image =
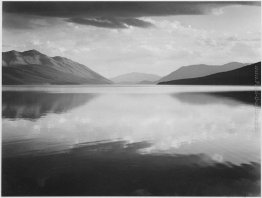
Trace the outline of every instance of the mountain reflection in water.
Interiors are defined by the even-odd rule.
[[[203,104],[201,105],[208,104],[214,104],[221,103],[229,105],[236,105],[247,104],[255,106],[261,106],[261,91],[240,91],[228,92],[230,91],[225,92],[219,91],[221,92],[186,92],[173,94],[174,97],[178,99],[182,102],[186,102],[194,104]]]
[[[63,196],[94,196],[98,195],[107,196],[145,196],[149,195],[156,196],[260,196],[260,142],[259,121],[258,117],[260,112],[260,91],[256,93],[252,91],[238,92],[183,92],[168,94],[147,94],[77,93],[19,92],[13,92],[3,91],[2,118],[2,195],[11,196],[38,196],[42,195]]]
[[[31,92],[23,92],[7,91],[2,93],[2,117],[5,118],[20,119],[20,118],[32,120],[42,118],[40,117],[44,116],[49,113],[62,113],[70,110],[77,107],[85,104],[96,96],[95,94],[71,93],[57,93],[35,92],[37,91]]]

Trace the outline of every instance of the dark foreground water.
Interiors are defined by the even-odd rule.
[[[2,195],[7,196],[51,195],[76,196],[82,195],[125,196],[145,196],[149,195],[160,196],[260,196],[260,91],[237,91],[214,88],[181,87],[159,86],[150,86],[146,87],[123,87],[55,88],[39,88],[35,87],[3,89],[2,100]]]

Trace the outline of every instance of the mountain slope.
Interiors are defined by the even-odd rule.
[[[112,82],[107,79],[83,65],[66,58],[60,57],[49,57],[35,50],[30,50],[23,52],[11,51],[2,53],[2,81],[3,85],[33,84],[108,84]]]
[[[144,73],[132,72],[134,73],[129,73],[121,75],[118,76],[110,79],[111,80],[116,83],[131,84],[144,84],[142,83],[148,84],[152,83],[160,79],[161,77],[157,75]]]
[[[201,77],[213,74],[220,72],[223,72],[233,70],[244,66],[249,64],[240,63],[236,62],[232,62],[227,64],[221,65],[207,65],[203,64],[197,65],[184,66],[175,71],[160,79],[158,82],[164,82],[174,80],[189,78],[192,78]]]
[[[172,81],[162,82],[158,83],[160,84],[187,85],[261,85],[261,62],[260,62],[249,65],[245,66],[244,66],[240,68],[233,70],[225,72],[222,72],[202,77],[196,78],[190,78],[174,80]]]

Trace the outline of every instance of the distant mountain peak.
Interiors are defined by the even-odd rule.
[[[143,73],[137,72],[130,72],[132,73],[128,73],[117,76],[113,78],[111,78],[112,81],[116,83],[133,84],[137,84],[145,81],[149,82],[153,82],[152,83],[160,79],[162,77],[154,74]]]
[[[243,65],[245,63],[241,63],[236,61],[231,61],[233,62],[226,63],[223,65],[228,65],[239,64]]]
[[[137,72],[131,72],[126,74],[138,74],[138,75],[142,74],[143,75],[147,73]],[[153,75],[151,74],[146,74],[149,75]]]
[[[2,54],[8,54],[11,55],[9,54],[15,55],[19,55],[17,54],[21,53],[15,50],[11,50],[11,51],[2,52]]]
[[[5,53],[19,53],[19,52],[15,50],[10,50],[12,51],[8,51]]]
[[[33,56],[38,55],[42,55],[46,56],[45,55],[36,50],[32,49],[34,50],[29,50],[21,52],[14,50],[3,52],[2,53],[2,54],[6,54],[11,55],[19,56],[23,55],[22,56],[26,55]]]
[[[224,65],[230,64],[237,63],[237,64],[241,62],[233,61],[231,62],[225,63]]]
[[[21,54],[26,55],[45,55],[43,54],[38,51],[34,49],[30,50],[29,50],[21,52]]]

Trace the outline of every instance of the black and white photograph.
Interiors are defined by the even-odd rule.
[[[261,20],[261,1],[7,1],[1,1],[2,21],[2,76],[1,97],[2,101],[1,144],[1,195],[14,197],[45,196],[125,196],[218,197],[261,197]]]

